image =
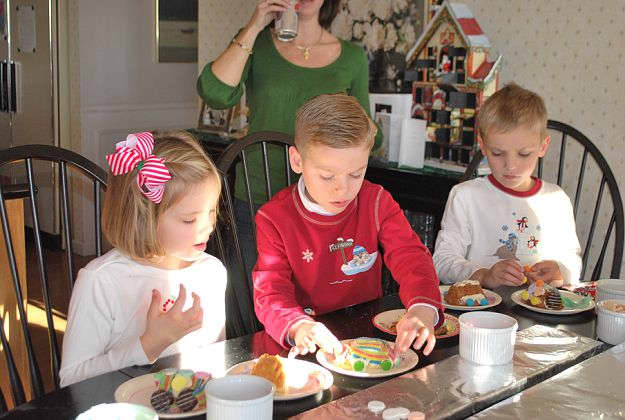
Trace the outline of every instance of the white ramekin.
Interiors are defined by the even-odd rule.
[[[241,419],[258,420],[272,420],[273,408],[273,399],[276,387],[269,381],[259,376],[247,375],[231,375],[211,380],[206,384],[205,389],[207,404],[207,419],[237,420]]]
[[[599,302],[596,306],[597,316],[597,323],[596,332],[599,339],[607,343],[614,345],[620,344],[625,342],[625,313],[621,313],[610,310],[610,307],[616,304],[620,304],[625,305],[625,299],[610,299]]]
[[[503,314],[492,312],[472,312],[463,314],[459,316],[460,327],[459,350],[461,357],[471,362],[484,365],[500,365],[508,363],[512,360],[518,324],[514,318]]]
[[[625,299],[625,279],[603,279],[596,282],[596,302],[609,299]]]

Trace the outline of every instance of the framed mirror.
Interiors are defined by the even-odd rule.
[[[197,62],[198,30],[198,0],[155,0],[155,52],[157,62]]]

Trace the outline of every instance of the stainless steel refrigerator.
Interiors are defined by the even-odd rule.
[[[0,0],[0,148],[31,144],[59,145],[58,80],[57,16],[58,0]],[[40,207],[40,223],[44,231],[57,236],[59,231],[56,179],[56,174],[51,164],[42,163],[37,168],[38,203]],[[3,184],[24,182],[25,177],[23,167],[13,167],[0,173]]]

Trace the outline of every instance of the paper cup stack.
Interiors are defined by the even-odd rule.
[[[513,358],[518,322],[513,318],[503,314],[492,312],[473,312],[461,314],[459,318],[460,326],[459,351],[462,358],[471,362],[483,365],[501,365],[509,363]]]

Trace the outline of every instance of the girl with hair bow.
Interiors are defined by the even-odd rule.
[[[218,259],[203,252],[214,229],[221,183],[216,167],[195,139],[187,133],[181,131],[157,133],[147,132],[130,134],[125,141],[119,142],[114,153],[106,157],[110,169],[102,217],[103,234],[114,248],[104,255],[93,260],[79,272],[70,302],[60,374],[62,387],[96,375],[130,366],[152,363],[158,358],[225,339],[225,304],[226,270]]]

